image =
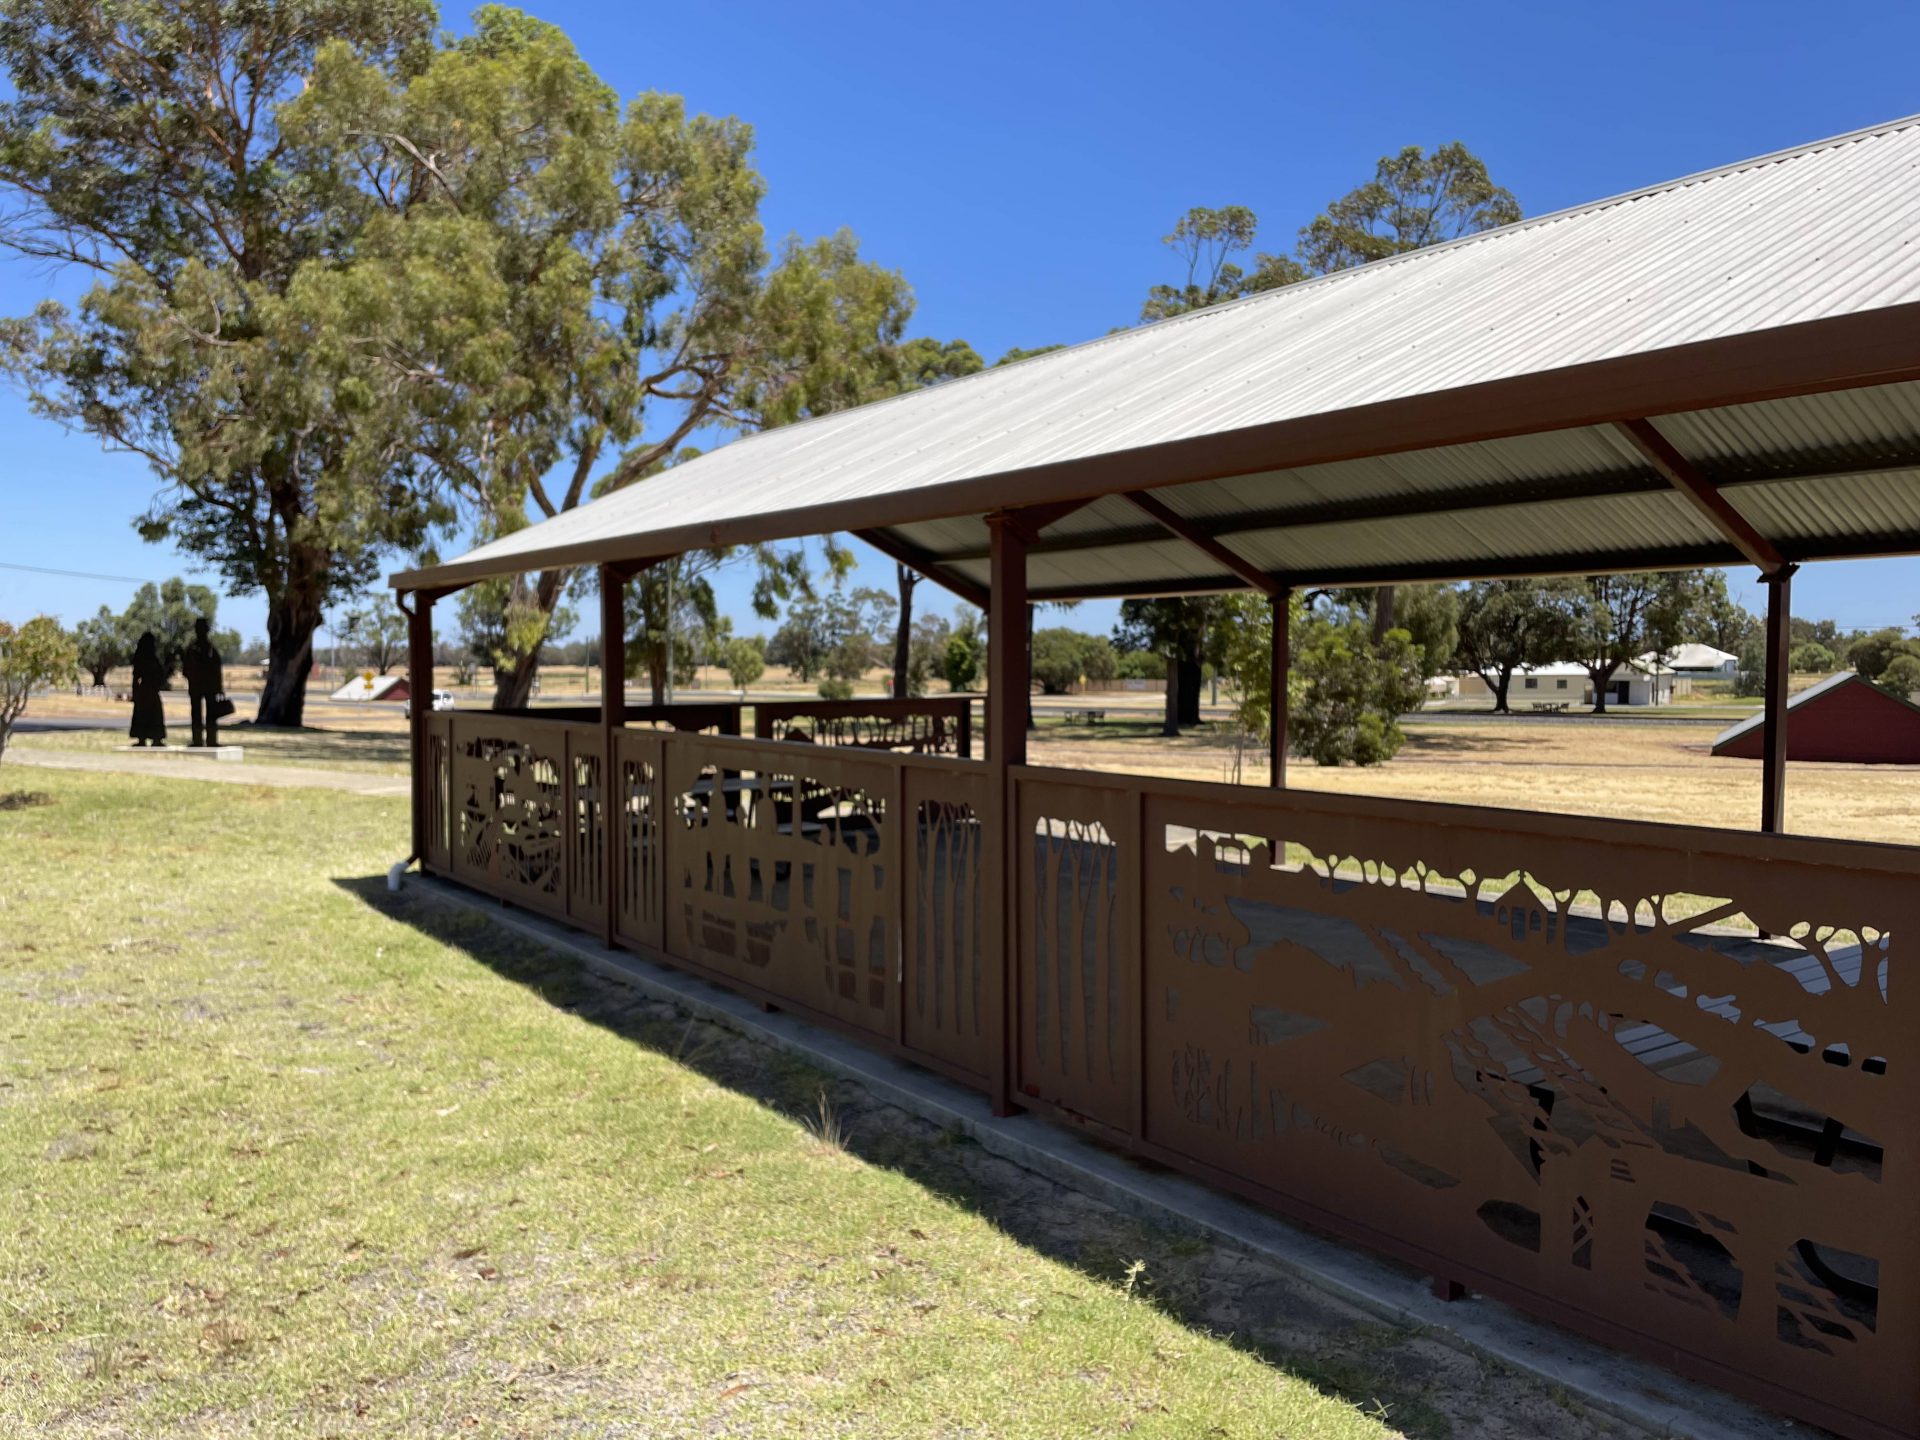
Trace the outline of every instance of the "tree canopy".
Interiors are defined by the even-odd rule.
[[[1515,671],[1556,661],[1567,651],[1577,608],[1586,594],[1580,587],[1557,581],[1500,580],[1471,583],[1461,592],[1457,652],[1462,663],[1480,676],[1493,696],[1495,713],[1509,713],[1509,686]]]
[[[557,28],[500,5],[482,6],[468,35],[439,35],[425,0],[291,0],[265,8],[240,0],[0,0],[0,55],[15,93],[0,109],[0,246],[97,274],[77,311],[49,305],[0,329],[0,358],[28,384],[37,410],[148,459],[162,486],[141,527],[216,565],[230,590],[266,594],[271,658],[259,719],[299,723],[314,631],[327,607],[371,583],[386,551],[431,552],[431,538],[460,518],[484,540],[648,476],[698,432],[781,424],[898,389],[911,293],[899,274],[865,262],[850,232],[768,244],[750,126],[688,112],[678,96],[644,93],[623,106]],[[524,698],[540,648],[573,576],[549,571],[498,587],[502,701]]]
[[[214,565],[231,590],[265,593],[272,663],[258,718],[288,724],[300,721],[313,632],[328,601],[372,580],[383,548],[418,546],[442,511],[418,481],[408,397],[384,382],[370,350],[356,343],[340,273],[352,265],[366,218],[282,122],[283,108],[311,84],[322,50],[350,53],[373,71],[394,76],[416,70],[431,47],[434,10],[419,0],[289,0],[269,6],[225,0],[11,0],[0,6],[0,55],[13,95],[0,106],[0,246],[95,276],[76,310],[50,303],[0,329],[0,358],[27,386],[35,410],[149,462],[160,487],[140,529]]]
[[[1298,257],[1307,272],[1325,275],[1519,221],[1523,214],[1513,194],[1492,182],[1485,162],[1456,139],[1429,152],[1411,145],[1378,161],[1374,178],[1333,202],[1300,232]]]

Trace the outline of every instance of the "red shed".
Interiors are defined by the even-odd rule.
[[[1791,718],[1787,728],[1788,760],[1883,764],[1920,764],[1920,707],[1877,688],[1854,672],[1843,672],[1809,688],[1787,702]],[[1714,756],[1761,759],[1763,741],[1762,716],[1756,715],[1724,731],[1712,744]]]

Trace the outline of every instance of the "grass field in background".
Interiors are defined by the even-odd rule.
[[[1759,763],[1711,756],[1714,728],[1618,715],[1551,720],[1526,718],[1424,721],[1406,726],[1406,742],[1394,760],[1380,767],[1323,769],[1296,758],[1288,768],[1294,788],[1751,830],[1759,825]],[[1029,753],[1036,764],[1197,780],[1265,784],[1264,749],[1239,742],[1226,722],[1209,722],[1173,740],[1161,736],[1155,718],[1112,711],[1102,724],[1072,723],[1041,709]],[[1802,834],[1920,844],[1920,767],[1797,763],[1788,770],[1789,827]],[[397,714],[370,715],[363,713],[298,732],[229,728],[224,736],[246,748],[248,760],[391,775],[406,774],[406,735]],[[14,741],[25,753],[39,747],[108,751],[126,742],[117,730],[27,733]],[[985,735],[976,729],[976,754],[984,753]]]

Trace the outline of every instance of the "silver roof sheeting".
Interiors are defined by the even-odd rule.
[[[401,588],[432,588],[527,568],[647,558],[702,546],[844,529],[874,531],[939,579],[986,584],[987,512],[1022,504],[1103,496],[1044,529],[1028,565],[1034,595],[1137,594],[1241,586],[1214,558],[1163,531],[1115,491],[1145,490],[1262,570],[1302,584],[1735,562],[1740,553],[1611,429],[1611,420],[1656,415],[1661,433],[1791,560],[1920,549],[1920,119],[1907,119],[1137,329],[904,396],[737,440],[674,470],[498,540],[446,565],[394,577]]]

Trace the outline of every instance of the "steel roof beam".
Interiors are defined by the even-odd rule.
[[[1638,471],[1572,480],[1503,482],[1469,490],[1436,491],[1419,495],[1379,496],[1348,500],[1328,500],[1242,512],[1230,517],[1173,516],[1189,531],[1216,542],[1241,534],[1470,511],[1511,505],[1665,492],[1669,487],[1664,480]],[[1160,524],[1129,529],[1061,534],[1041,540],[1029,546],[1030,557],[1090,550],[1165,543],[1167,526]],[[982,546],[940,555],[944,564],[986,561],[990,553]],[[1146,492],[1124,492],[1122,497],[1136,502]]]
[[[1700,514],[1765,575],[1777,575],[1788,563],[1774,544],[1762,535],[1695,465],[1681,454],[1648,419],[1617,420],[1612,427],[1643,457],[1652,468],[1693,504]]]
[[[927,552],[884,530],[875,529],[851,532],[858,538],[929,580],[983,610],[988,608],[989,590],[947,570],[942,562]]]
[[[1507,481],[1466,490],[1452,490],[1412,496],[1387,496],[1321,501],[1243,512],[1227,517],[1180,516],[1184,523],[1216,541],[1265,530],[1302,529],[1366,521],[1473,512],[1484,509],[1569,500],[1604,499],[1663,493],[1675,488],[1665,476],[1637,471],[1567,479]],[[1716,478],[1708,483],[1721,490],[1760,485],[1920,470],[1920,454],[1907,459],[1847,465],[1827,463]],[[1157,525],[1103,531],[1070,533],[1044,538],[1030,547],[1030,557],[1166,543],[1165,530]],[[939,564],[984,563],[989,553],[983,546],[938,555]]]
[[[1271,597],[1276,596],[1282,588],[1275,578],[1223,544],[1146,492],[1124,492],[1122,497],[1151,518],[1164,529],[1209,556],[1252,589]]]

